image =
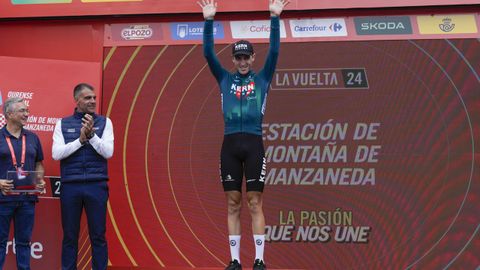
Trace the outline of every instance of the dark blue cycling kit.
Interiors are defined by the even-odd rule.
[[[279,50],[280,37],[279,22],[279,17],[273,16],[271,20],[270,42],[268,54],[263,69],[257,74],[250,70],[246,75],[241,75],[238,71],[234,73],[230,73],[222,67],[215,54],[214,49],[213,20],[206,20],[205,23],[203,37],[204,55],[212,73],[216,79],[220,87],[225,128],[224,133],[226,135],[236,133],[248,133],[258,135],[262,135],[262,129],[261,127],[266,104],[267,95],[273,75],[275,71]]]

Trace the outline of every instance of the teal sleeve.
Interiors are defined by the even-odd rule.
[[[214,45],[213,24],[213,20],[205,20],[204,28],[203,33],[203,48],[204,56],[206,59],[209,67],[212,73],[219,83],[220,83],[222,79],[226,72],[226,71],[221,65],[214,51]]]
[[[263,69],[259,72],[259,76],[264,79],[267,85],[269,85],[271,81],[276,68],[277,61],[279,53],[280,41],[280,20],[278,16],[271,16],[271,20],[270,43],[268,52]],[[268,91],[268,88],[265,90]]]

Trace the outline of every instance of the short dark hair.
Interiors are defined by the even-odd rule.
[[[94,91],[94,87],[89,84],[85,83],[78,83],[74,88],[73,94],[75,101],[78,97],[78,96],[82,90],[87,89],[93,91]]]

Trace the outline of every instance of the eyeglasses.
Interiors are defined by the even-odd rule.
[[[14,111],[16,112],[23,113],[29,113],[29,109],[23,108],[18,110]]]

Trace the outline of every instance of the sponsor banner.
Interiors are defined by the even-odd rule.
[[[268,92],[267,102],[250,107],[252,94],[245,95],[236,112],[248,113],[250,109],[267,110],[261,129],[267,167],[264,182],[271,203],[265,204],[266,238],[270,245],[268,261],[278,269],[325,269],[388,269],[392,268],[445,269],[450,265],[452,257],[457,255],[454,269],[477,269],[479,261],[470,255],[479,253],[478,236],[478,222],[464,222],[478,219],[478,193],[480,189],[477,154],[475,145],[479,145],[480,87],[474,67],[479,66],[480,43],[476,39],[415,41],[309,42],[282,44],[276,72],[272,78],[272,88],[284,90]],[[202,50],[196,45],[172,46],[156,59],[159,50],[142,47],[135,58],[131,58],[133,48],[116,48],[104,71],[104,97],[113,97],[103,103],[111,105],[110,117],[116,129],[115,145],[120,148],[109,162],[111,180],[111,220],[116,220],[117,228],[107,230],[113,266],[133,265],[124,251],[128,250],[139,267],[151,267],[158,257],[166,267],[197,265],[211,267],[220,266],[228,249],[224,234],[211,231],[226,232],[224,197],[218,178],[218,162],[221,151],[224,122],[221,109],[226,96],[219,93],[217,81],[206,66]],[[225,69],[233,70],[228,46],[219,46],[218,59]],[[245,235],[251,233],[250,219],[241,219]],[[256,49],[260,56],[268,50],[268,44],[257,44]],[[243,246],[245,254],[254,254],[254,244]],[[262,68],[263,57],[257,57],[256,72]],[[155,65],[155,76],[151,76],[149,64]],[[139,81],[142,76],[145,80],[140,88]],[[252,89],[246,80],[245,89]],[[230,89],[235,93],[239,84]],[[175,239],[175,246],[168,241]]]
[[[318,37],[333,37],[346,36],[348,35],[345,20],[342,18],[335,18],[331,19],[305,19],[289,20],[290,27],[291,33],[293,38]]]
[[[182,22],[180,23],[170,23],[170,27],[169,27],[172,40],[203,40],[203,34],[204,22]],[[219,22],[214,22],[214,37],[218,39],[223,39],[225,35],[224,34],[224,28],[223,23]]]
[[[465,14],[461,15],[457,14],[458,15],[444,15],[422,16],[417,16],[417,20],[420,34],[471,34],[478,33],[478,31],[474,14]]]
[[[30,17],[72,16],[95,15],[143,14],[201,13],[197,1],[185,0],[77,0],[4,0],[0,2],[0,18]],[[291,0],[291,4],[286,8],[289,10],[325,10],[343,8],[351,9],[356,8],[402,7],[411,6],[424,6],[459,5],[478,4],[478,0],[403,0],[385,1],[371,0],[355,1],[351,0],[339,1],[295,0]],[[223,1],[219,6],[222,12],[237,12],[256,11],[265,12],[266,6],[264,2],[256,0],[242,0],[241,5],[236,1]],[[35,8],[24,8],[25,5],[35,6]]]
[[[413,33],[411,24],[409,16],[383,16],[379,17],[358,17],[354,19],[355,28],[357,35],[398,35],[411,34]]]
[[[257,20],[253,21],[231,21],[230,24],[233,39],[250,39],[265,38],[269,38],[270,32],[270,20]],[[284,21],[280,19],[280,34],[281,38],[286,38],[286,30]]]
[[[145,40],[143,41],[158,40],[163,40],[162,28],[161,23],[146,23],[144,24],[111,24],[111,39],[114,41],[138,41]]]
[[[420,27],[426,31],[420,35],[412,26],[412,16],[373,16],[371,17],[306,19],[280,20],[280,27],[282,42],[317,41],[327,40],[331,41],[340,40],[376,40],[425,39],[423,35],[429,31],[423,23]],[[136,24],[105,24],[105,31],[104,46],[158,45],[173,44],[177,45],[184,44],[202,44],[204,22],[147,22]],[[268,42],[270,31],[270,20],[258,20],[256,21],[224,21],[214,22],[215,44],[228,44],[240,39],[250,39],[253,43]],[[476,37],[480,37],[478,32],[474,15],[468,15],[463,18],[461,14],[438,19],[438,24],[429,28],[438,27],[437,34],[430,37],[434,39]],[[464,22],[469,23],[467,28],[461,29]],[[287,21],[290,31],[286,31]],[[443,32],[439,29],[443,29],[451,32]],[[435,16],[424,16],[430,19]],[[451,33],[458,34],[452,37]]]

